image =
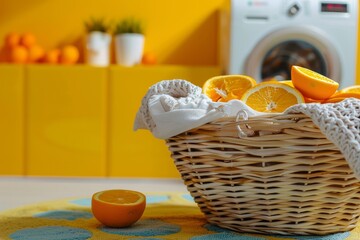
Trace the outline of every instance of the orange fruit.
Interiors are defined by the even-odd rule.
[[[282,80],[284,81],[280,81],[279,83],[286,84],[292,87],[294,87],[293,82],[292,84],[292,80]]]
[[[352,98],[350,97],[356,98],[360,98],[360,92],[345,92],[339,91],[337,92],[330,97],[331,98]]]
[[[28,56],[28,62],[30,63],[34,63],[40,61],[43,57],[45,53],[44,49],[41,46],[37,45],[33,45],[29,47],[28,50],[29,55]]]
[[[272,77],[270,78],[263,79],[263,82],[279,82],[277,78]]]
[[[12,48],[18,46],[20,43],[20,35],[16,33],[10,33],[6,35],[5,40],[5,46],[9,48]]]
[[[325,100],[324,103],[335,103],[340,102],[346,99],[346,97],[333,97],[335,98],[330,98]]]
[[[60,58],[60,62],[63,64],[74,64],[78,61],[79,57],[79,51],[75,46],[71,45],[66,45],[68,46],[64,46],[61,50]]]
[[[92,210],[93,214],[98,221],[107,226],[112,227],[127,227],[133,224],[140,219],[145,209],[146,205],[146,199],[145,195],[139,192],[130,190],[120,190],[107,190],[95,193],[92,197]]]
[[[306,103],[324,103],[322,102],[327,101],[325,100],[312,99],[310,98],[304,97],[305,104]]]
[[[245,92],[241,100],[253,109],[260,112],[267,112],[271,113],[282,112],[291,106],[300,103],[304,103],[304,99],[301,93],[297,90],[285,84],[278,83],[272,82],[266,82],[259,84]]]
[[[152,65],[157,63],[157,59],[155,55],[155,54],[148,52],[146,53],[144,53],[142,57],[142,64]]]
[[[355,98],[360,99],[360,92],[346,92],[338,91],[329,98],[324,101],[327,103],[332,103],[339,102],[347,98]]]
[[[44,62],[47,63],[51,64],[55,64],[59,63],[60,57],[61,52],[60,49],[53,49],[48,51],[47,51],[44,56]]]
[[[341,93],[360,93],[360,85],[352,85],[354,86],[350,86],[342,89],[337,92]]]
[[[20,44],[28,48],[34,45],[35,45],[36,41],[36,37],[31,33],[25,33],[21,36],[20,43]]]
[[[23,64],[27,62],[28,60],[28,50],[23,46],[15,46],[15,47],[11,49],[10,54],[10,61],[14,63]]]
[[[335,81],[320,74],[309,69],[297,66],[292,66],[291,71],[291,76],[294,87],[297,89],[306,97],[314,99],[326,99],[335,93],[339,86],[339,84]]]
[[[240,99],[245,92],[249,89],[256,85],[256,81],[252,78],[248,76],[242,75],[225,75],[213,77],[209,79],[204,83],[203,88],[203,93],[209,97],[212,101],[225,102],[234,99]]]

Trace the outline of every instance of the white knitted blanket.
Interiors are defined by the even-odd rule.
[[[245,110],[249,116],[260,115],[263,113],[255,111],[239,100],[233,100],[226,103],[215,103],[202,93],[202,89],[184,80],[164,80],[152,86],[142,100],[142,104],[137,114],[134,125],[134,129],[147,129],[151,131],[156,138],[166,139],[204,124],[226,116],[234,116],[241,110]],[[349,98],[339,103],[323,104],[311,103],[313,104],[298,104],[287,109],[284,113],[303,113],[310,117],[326,137],[338,147],[348,162],[356,177],[360,180],[360,99]]]
[[[337,146],[344,156],[356,177],[360,180],[360,100],[354,98],[350,98],[338,103],[322,104],[315,103],[309,104],[299,104],[291,107],[284,112],[287,113],[293,113],[302,112],[311,118],[314,124],[316,124],[324,135]]]

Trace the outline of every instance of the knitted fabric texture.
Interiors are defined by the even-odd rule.
[[[202,89],[196,86],[185,80],[178,80],[164,80],[150,87],[147,93],[142,100],[142,104],[137,114],[135,122],[135,129],[139,128],[154,129],[156,125],[151,116],[149,112],[149,106],[148,104],[153,97],[160,95],[166,96],[166,98],[162,98],[163,105],[166,105],[167,110],[173,110],[177,104],[175,98],[180,99],[184,102],[197,102],[202,95]]]
[[[302,112],[311,118],[325,136],[337,146],[344,156],[357,178],[360,179],[360,100],[353,98],[349,98],[339,103],[331,104],[300,104],[292,107],[285,111],[285,113],[297,113]]]

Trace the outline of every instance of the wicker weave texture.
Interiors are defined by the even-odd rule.
[[[302,114],[259,116],[240,121],[233,117],[219,120],[202,126],[167,140],[167,144],[177,167],[188,189],[208,221],[219,226],[237,231],[259,233],[308,235],[312,234],[321,235],[351,230],[356,226],[360,213],[360,185],[338,148],[326,138],[307,116]],[[239,134],[238,128],[247,135]]]

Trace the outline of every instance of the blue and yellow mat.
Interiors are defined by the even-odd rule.
[[[147,194],[147,206],[143,216],[137,223],[130,227],[126,228],[108,228],[100,224],[93,216],[91,212],[91,198],[85,198],[67,199],[26,206],[0,213],[0,240],[103,240],[128,239],[149,240],[168,239],[213,240],[217,239],[236,240],[354,240],[360,240],[360,225],[351,232],[338,233],[325,236],[282,236],[274,235],[268,236],[256,234],[239,233],[224,229],[218,227],[207,223],[203,215],[198,208],[189,194],[179,193],[171,193],[163,194]]]

